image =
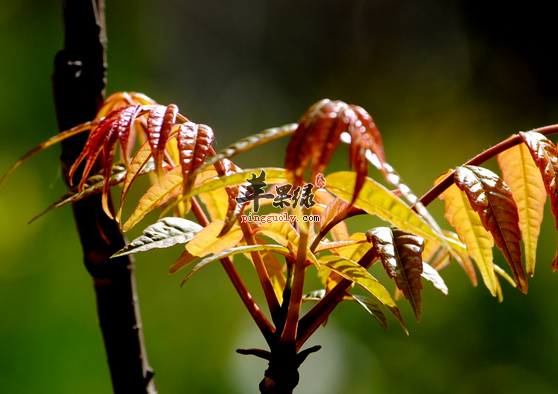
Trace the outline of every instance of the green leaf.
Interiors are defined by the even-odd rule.
[[[111,257],[118,257],[134,253],[142,252],[158,248],[168,248],[177,244],[181,244],[186,243],[192,239],[203,227],[196,223],[186,219],[174,217],[166,217],[149,226],[144,230],[142,235],[134,240]]]

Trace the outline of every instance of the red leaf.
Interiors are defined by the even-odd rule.
[[[210,127],[202,124],[199,125],[192,122],[188,122],[181,125],[178,134],[178,144],[180,161],[182,170],[183,182],[183,195],[187,195],[191,186],[190,175],[197,169],[203,165],[205,158],[214,139],[214,133]]]
[[[135,105],[131,105],[118,108],[112,112],[100,122],[100,124],[91,132],[81,153],[70,169],[69,174],[70,183],[80,163],[87,157],[85,168],[84,168],[81,181],[78,189],[83,190],[83,185],[89,174],[100,152],[103,148],[103,142],[106,136],[110,131],[114,123],[123,111],[128,107],[135,107]]]
[[[162,165],[165,146],[169,137],[169,134],[176,120],[178,112],[178,106],[171,104],[167,107],[159,106],[150,111],[147,122],[147,128],[148,138],[153,154],[158,180],[160,182],[162,178]]]
[[[463,166],[456,169],[454,177],[456,185],[465,192],[475,212],[477,212],[485,229],[491,233],[498,247],[503,253],[511,268],[519,289],[525,294],[528,289],[528,284],[524,269],[521,262],[520,235],[518,210],[510,189],[497,175],[486,169],[473,166]]]
[[[381,227],[372,229],[367,232],[367,237],[373,244],[373,248],[376,255],[379,256],[386,271],[389,277],[395,280],[396,285],[403,293],[409,302],[418,321],[421,319],[421,294],[422,288],[421,275],[423,271],[423,264],[421,254],[424,249],[424,242],[423,238],[396,228]]]
[[[121,113],[116,122],[115,122],[118,134],[118,138],[120,142],[122,153],[123,158],[126,165],[128,165],[128,146],[130,135],[130,131],[131,127],[135,120],[141,108],[140,104],[136,104],[135,106],[127,106]],[[112,159],[110,164],[112,166]]]

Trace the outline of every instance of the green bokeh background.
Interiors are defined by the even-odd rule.
[[[408,0],[237,1],[107,1],[109,91],[140,91],[163,103],[175,102],[192,121],[212,125],[217,135],[217,148],[266,128],[296,121],[309,105],[324,97],[362,105],[373,115],[383,135],[387,158],[418,195],[426,192],[440,173],[458,165],[515,132],[555,123],[558,118],[558,79],[556,73],[556,31],[551,10],[538,1],[500,8],[476,1]],[[538,266],[527,296],[503,283],[505,303],[499,304],[482,285],[474,289],[457,264],[442,272],[451,293],[446,298],[426,284],[422,322],[417,325],[407,304],[400,305],[411,334],[407,337],[393,318],[387,333],[357,305],[341,305],[312,342],[324,346],[303,365],[299,394],[415,393],[557,393],[558,353],[558,277],[549,271],[556,246],[556,231],[548,209],[538,251]],[[59,147],[54,147],[20,167],[0,191],[0,393],[110,393],[111,387],[96,316],[93,285],[81,262],[81,250],[69,206],[62,208],[27,226],[27,221],[65,192],[58,163]],[[167,276],[168,266],[182,251],[178,248],[151,252],[137,257],[137,279],[147,347],[160,393],[255,393],[266,365],[262,360],[234,354],[235,348],[265,346],[220,266],[207,267],[181,289],[181,275]],[[9,167],[19,156],[57,132],[50,82],[55,53],[62,48],[61,1],[12,0],[0,2],[0,173]],[[282,165],[285,140],[238,158],[241,167]],[[239,260],[236,264],[257,299],[263,299],[250,264]],[[364,231],[379,222],[351,219],[351,230]],[[348,160],[340,154],[331,167],[345,170]],[[446,228],[440,200],[431,209]],[[496,263],[506,267],[500,252],[496,251]],[[140,233],[142,225],[130,232],[131,239]]]

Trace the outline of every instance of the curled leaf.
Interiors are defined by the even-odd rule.
[[[485,229],[491,233],[498,247],[503,253],[511,268],[519,289],[525,294],[528,289],[528,284],[521,260],[519,219],[517,207],[510,189],[497,175],[486,169],[473,166],[464,166],[457,168],[454,177],[456,185],[466,194],[472,207],[478,214]]]
[[[166,217],[159,220],[145,229],[142,235],[134,240],[111,257],[118,257],[130,254],[147,251],[158,248],[168,248],[177,244],[181,244],[186,243],[192,239],[203,227],[196,223],[186,219],[174,217]]]
[[[188,122],[181,125],[177,137],[183,181],[183,195],[187,196],[191,187],[190,175],[203,165],[206,156],[214,138],[214,134],[212,130],[209,126]]]
[[[423,265],[421,253],[424,249],[424,241],[422,238],[395,228],[381,227],[367,231],[367,236],[372,244],[376,255],[379,256],[386,271],[389,277],[395,280],[396,285],[403,293],[409,302],[418,321],[421,319],[421,309],[422,303],[421,294],[422,288],[421,275],[423,272]]]

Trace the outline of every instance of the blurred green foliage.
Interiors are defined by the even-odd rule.
[[[558,79],[555,71],[556,35],[550,10],[539,1],[493,9],[478,1],[407,0],[237,1],[107,1],[109,78],[108,93],[124,90],[140,91],[163,103],[175,102],[192,121],[211,125],[216,132],[218,148],[268,127],[295,121],[313,102],[327,97],[361,105],[373,115],[383,134],[388,160],[419,195],[428,190],[436,176],[515,132],[555,123],[558,118]],[[555,393],[558,350],[558,276],[550,274],[550,262],[557,244],[551,213],[547,212],[540,243],[536,273],[526,296],[504,284],[505,303],[499,305],[483,287],[473,288],[459,267],[452,265],[443,274],[451,292],[447,298],[425,285],[423,321],[416,325],[407,304],[401,308],[411,333],[408,338],[393,320],[387,334],[356,304],[341,305],[312,342],[324,346],[303,365],[299,393],[519,393]],[[20,167],[0,192],[0,386],[5,393],[110,393],[110,382],[97,321],[92,283],[81,263],[81,251],[69,207],[53,212],[27,227],[26,222],[65,192],[58,165],[59,148],[53,148]],[[149,356],[160,393],[255,393],[266,362],[234,354],[234,348],[265,346],[220,266],[211,266],[180,289],[181,276],[167,276],[168,265],[182,252],[179,248],[150,252],[137,258],[138,287]],[[57,132],[50,84],[54,55],[62,46],[61,1],[12,0],[0,3],[0,173],[9,167],[19,156]],[[282,165],[285,140],[238,158],[242,167]],[[249,264],[239,259],[237,265],[257,299],[262,299],[257,280]],[[377,222],[350,219],[351,230],[365,231]],[[443,224],[442,205],[438,200],[432,209]],[[338,156],[335,167],[346,168],[347,158]],[[497,250],[497,264],[507,264]]]

